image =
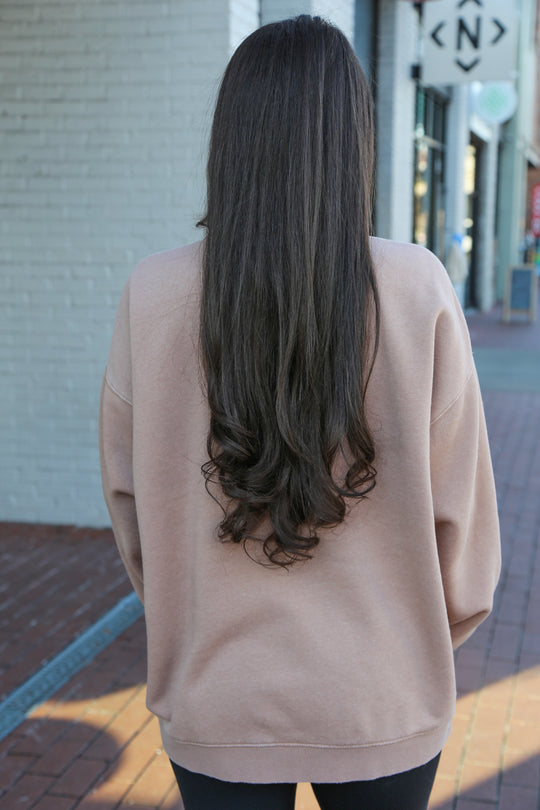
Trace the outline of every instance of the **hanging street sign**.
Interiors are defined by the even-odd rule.
[[[424,84],[452,84],[476,81],[502,81],[514,78],[516,63],[516,48],[518,19],[515,0],[435,0],[424,5],[423,26],[424,55],[422,77]]]

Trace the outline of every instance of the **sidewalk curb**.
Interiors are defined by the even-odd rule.
[[[32,710],[55,692],[130,626],[143,614],[144,609],[136,594],[132,592],[110,610],[24,683],[13,691],[0,705],[0,741],[10,734],[26,717]]]

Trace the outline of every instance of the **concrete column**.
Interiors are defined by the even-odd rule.
[[[355,5],[354,0],[261,0],[261,20],[263,24],[303,14],[318,15],[330,21],[339,27],[352,43],[354,36],[354,25]]]
[[[498,203],[498,259],[496,271],[497,294],[499,298],[503,297],[508,266],[520,261],[520,245],[525,229],[525,219],[527,176],[527,161],[524,148],[525,145],[519,131],[519,110],[512,120],[503,128]]]
[[[463,234],[466,209],[466,197],[464,187],[466,149],[469,142],[469,90],[468,85],[454,85],[452,89],[451,100],[448,108],[446,134],[446,161],[445,172],[447,180],[447,192],[445,218],[445,239],[447,256],[451,244],[453,233]],[[455,285],[457,295],[461,303],[464,303],[465,280]]]
[[[498,199],[498,258],[496,270],[497,297],[503,297],[508,266],[517,263],[520,259],[519,247],[526,228],[527,158],[528,145],[533,141],[533,117],[536,74],[536,58],[534,33],[536,29],[536,2],[532,0],[522,0],[518,49],[516,90],[519,98],[518,108],[512,119],[501,128],[501,160]]]
[[[524,222],[527,162],[520,143],[516,116],[503,130],[500,172],[500,182],[498,200],[498,259],[496,271],[497,296],[503,298],[506,275],[508,266],[516,263],[520,260],[519,247],[524,229]]]
[[[483,150],[481,172],[482,181],[480,191],[480,209],[478,235],[478,255],[479,259],[477,292],[479,308],[483,311],[489,310],[493,305],[495,297],[495,223],[499,130],[499,126],[494,126],[491,139],[487,142]]]
[[[260,0],[229,0],[229,49],[231,54],[241,42],[245,38],[260,25],[261,16],[260,4]]]
[[[410,67],[416,61],[418,28],[417,14],[411,4],[386,0],[381,0],[379,7],[378,29],[377,110],[377,137],[376,232],[379,236],[408,242],[412,239],[413,218],[414,131],[415,121],[415,83],[410,77]]]
[[[262,25],[302,14],[307,14],[311,13],[311,0],[261,0],[260,4],[261,8],[261,21]]]

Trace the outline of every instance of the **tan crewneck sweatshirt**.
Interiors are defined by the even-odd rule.
[[[159,718],[167,755],[186,768],[229,781],[266,782],[335,782],[374,778],[414,767],[436,756],[448,736],[456,699],[452,648],[462,643],[489,613],[501,563],[496,500],[482,404],[466,324],[446,273],[434,255],[419,247],[373,239],[372,248],[381,302],[380,344],[365,403],[376,447],[377,486],[365,501],[353,504],[344,524],[324,532],[312,560],[294,565],[290,570],[269,569],[253,562],[238,545],[220,543],[215,530],[223,513],[206,491],[200,465],[205,461],[209,414],[200,383],[197,350],[202,243],[149,256],[132,273],[120,302],[102,393],[100,420],[100,442],[104,491],[118,547],[135,589],[145,604],[148,639],[148,706]]]

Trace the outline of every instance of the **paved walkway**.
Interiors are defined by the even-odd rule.
[[[0,701],[116,604],[131,589],[109,530],[76,529],[67,527],[3,523],[0,529]]]
[[[503,540],[503,572],[492,616],[457,653],[458,705],[452,735],[444,751],[429,810],[540,810],[540,496],[540,325],[501,325],[498,310],[470,317],[469,323],[482,385],[498,488]],[[38,705],[12,733],[0,742],[0,810],[127,810],[181,810],[181,805],[159,737],[157,724],[145,708],[145,633],[140,619],[51,697]],[[108,532],[4,524],[0,529],[0,669],[3,692],[8,694],[130,591]],[[296,810],[317,810],[310,786],[301,785],[298,792]]]

